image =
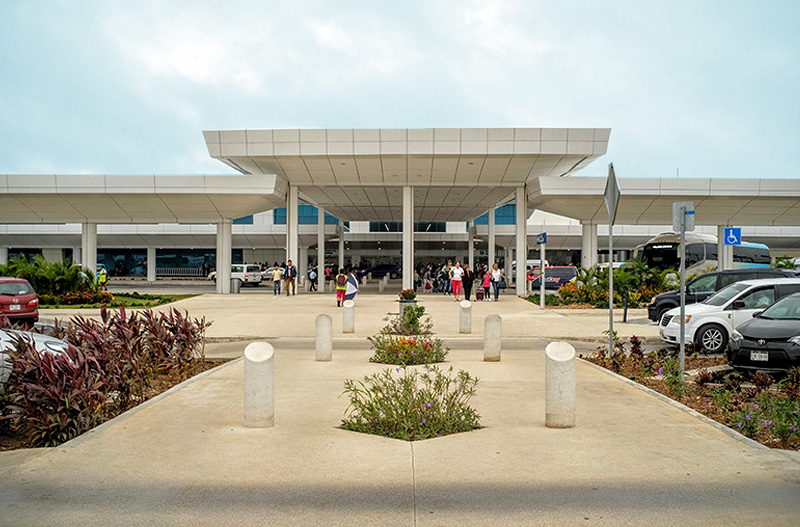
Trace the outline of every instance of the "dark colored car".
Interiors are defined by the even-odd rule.
[[[0,316],[8,318],[11,322],[32,324],[38,321],[39,317],[38,303],[39,303],[38,297],[31,285],[25,279],[6,277],[0,277]]]
[[[685,302],[687,305],[701,302],[719,290],[730,284],[745,280],[769,278],[797,278],[797,272],[792,270],[784,269],[758,268],[759,269],[749,268],[711,272],[698,277],[686,284],[686,298]],[[653,321],[659,322],[665,312],[680,305],[680,291],[670,291],[656,295],[648,306],[648,318]]]
[[[730,346],[728,357],[730,365],[736,370],[749,371],[757,370],[772,372],[782,372],[800,365],[800,293],[795,293],[779,300],[736,328],[732,333],[729,340]]]
[[[557,289],[569,282],[576,280],[577,276],[577,269],[572,266],[549,266],[545,268],[545,289]],[[531,286],[534,291],[541,287],[540,272],[540,268],[536,267],[527,274],[527,280],[531,282]]]
[[[365,276],[372,272],[372,278],[381,278],[387,275],[392,279],[402,276],[402,269],[400,266],[392,264],[379,264],[371,268],[366,269],[363,273]]]

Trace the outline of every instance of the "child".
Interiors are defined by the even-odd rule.
[[[484,290],[484,301],[490,301],[489,291],[491,287],[491,272],[487,269],[484,274],[482,282],[482,286]]]

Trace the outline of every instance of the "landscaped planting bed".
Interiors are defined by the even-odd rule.
[[[696,370],[697,374],[690,380],[680,377],[677,356],[663,349],[646,355],[642,354],[640,343],[636,337],[632,337],[629,347],[618,341],[613,356],[609,357],[605,349],[583,359],[608,369],[671,398],[736,431],[769,447],[796,450],[800,450],[800,369],[795,368],[779,381],[764,373],[753,374],[746,377],[736,372],[713,373],[710,368],[727,364],[726,357],[689,354],[685,360],[685,369],[689,371]]]

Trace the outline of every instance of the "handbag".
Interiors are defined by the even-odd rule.
[[[498,284],[498,289],[506,289],[507,287],[506,281],[503,279],[502,278]]]

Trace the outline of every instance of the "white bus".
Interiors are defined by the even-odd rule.
[[[680,241],[680,235],[669,232],[660,234],[635,249],[635,258],[642,260],[651,268],[664,269],[679,269],[680,265],[679,257]],[[712,271],[718,268],[718,249],[716,236],[686,232],[686,268],[689,274]],[[771,262],[769,246],[759,243],[741,242],[741,245],[733,247],[734,268],[768,268]]]

